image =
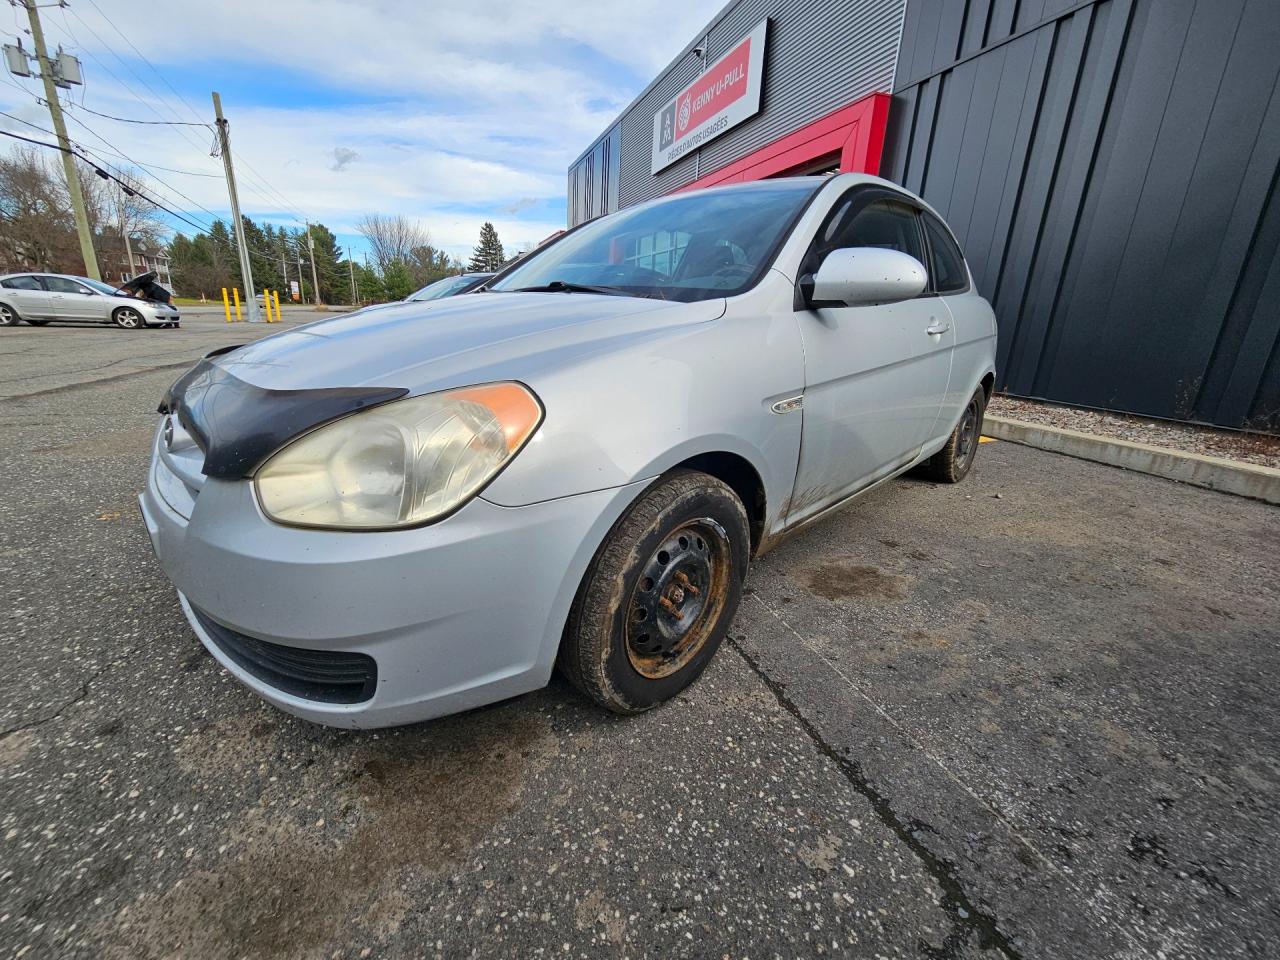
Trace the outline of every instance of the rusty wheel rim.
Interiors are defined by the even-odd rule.
[[[660,679],[678,672],[696,656],[712,634],[722,612],[730,581],[731,555],[729,537],[721,525],[708,517],[684,522],[664,539],[642,568],[627,608],[625,636],[627,655],[635,671],[650,679]]]
[[[969,401],[960,425],[957,447],[958,458],[963,466],[967,467],[969,462],[973,459],[978,443],[978,401],[974,398]]]

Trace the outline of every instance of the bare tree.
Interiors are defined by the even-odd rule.
[[[377,214],[363,216],[356,226],[357,230],[367,240],[380,271],[384,270],[393,262],[407,264],[412,260],[414,249],[431,247],[429,232],[418,223],[400,215],[388,216]]]
[[[0,156],[0,270],[36,269],[81,274],[83,265],[63,173],[56,159],[33,148],[24,148]],[[131,170],[118,175],[125,185],[98,176],[93,168],[77,160],[88,218],[100,267],[106,275],[126,271],[131,260],[126,246],[130,238],[154,247],[166,229],[154,206],[142,196],[149,188],[141,172]]]
[[[134,255],[134,242],[141,242],[143,249],[153,248],[159,245],[166,226],[157,215],[155,206],[141,196],[148,186],[140,171],[129,169],[118,174],[119,181],[99,181],[101,196],[95,198],[95,213],[99,218],[97,229],[107,249],[98,249],[99,260],[109,257],[120,266],[121,272],[133,275],[138,272]]]
[[[57,271],[79,269],[80,257],[65,186],[60,174],[54,171],[47,157],[32,147],[16,149],[0,158],[0,268],[7,270],[33,269]]]

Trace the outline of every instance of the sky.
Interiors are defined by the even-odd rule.
[[[364,213],[402,214],[424,225],[436,245],[466,259],[485,220],[493,222],[508,251],[532,245],[565,225],[566,168],[718,11],[722,0],[556,0],[533,3],[384,0],[172,0],[147,7],[145,17],[130,0],[72,0],[40,10],[50,51],[60,45],[81,59],[85,84],[63,93],[69,137],[119,169],[145,163],[157,197],[199,225],[229,214],[221,161],[210,155],[212,117],[211,90],[219,91],[230,126],[242,212],[258,221],[299,228],[304,218],[325,223],[358,258],[367,247],[354,226]],[[18,77],[0,73],[0,111],[47,130],[50,123],[39,79]],[[0,34],[31,49],[25,11],[0,12]],[[0,116],[0,128],[47,141],[53,137],[21,122]],[[135,120],[187,121],[191,127],[119,122],[97,114]],[[165,218],[190,235],[194,226]]]

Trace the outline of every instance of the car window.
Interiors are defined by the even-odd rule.
[[[120,289],[103,282],[86,278],[84,282],[87,286],[100,293],[110,295],[116,295],[124,293]]]
[[[837,202],[818,233],[802,264],[801,274],[810,274],[816,271],[829,253],[837,249],[859,247],[873,247],[898,250],[914,257],[924,266],[928,263],[924,243],[918,225],[917,209],[905,203],[889,199],[879,199],[868,203],[861,190],[856,188]]]
[[[832,238],[833,249],[857,247],[870,247],[895,250],[908,254],[924,264],[927,260],[918,228],[916,212],[910,206],[882,199],[868,205],[842,225]]]
[[[528,290],[557,292],[567,285],[594,286],[615,294],[690,302],[728,296],[743,292],[757,281],[823,181],[815,179],[761,181],[748,185],[683,193],[642,204],[589,222],[539,249],[487,287],[494,292]]]
[[[39,291],[43,289],[37,279],[32,276],[17,276],[5,279],[2,283],[3,287],[11,289],[34,290]]]
[[[968,288],[968,277],[961,252],[949,232],[937,218],[926,212],[922,216],[932,255],[934,289],[940,293],[951,293],[963,291]]]
[[[46,288],[52,292],[80,294],[87,294],[91,293],[89,288],[77,282],[61,277],[45,277],[44,281]]]

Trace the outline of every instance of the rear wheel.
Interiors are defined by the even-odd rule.
[[[116,325],[124,329],[138,329],[146,325],[141,313],[130,307],[121,307],[113,312],[113,320]]]
[[[963,479],[971,469],[979,445],[985,408],[986,396],[983,388],[979,386],[966,406],[959,422],[943,448],[926,462],[924,469],[925,475],[937,482],[956,483]]]
[[[742,503],[728,486],[705,474],[681,469],[662,478],[645,491],[616,524],[597,554],[573,605],[559,655],[558,665],[574,685],[601,706],[622,714],[640,713],[678,694],[701,675],[722,641],[739,603],[750,549],[748,520]]]
[[[16,312],[6,304],[0,303],[0,327],[4,327],[17,326],[21,319]]]

